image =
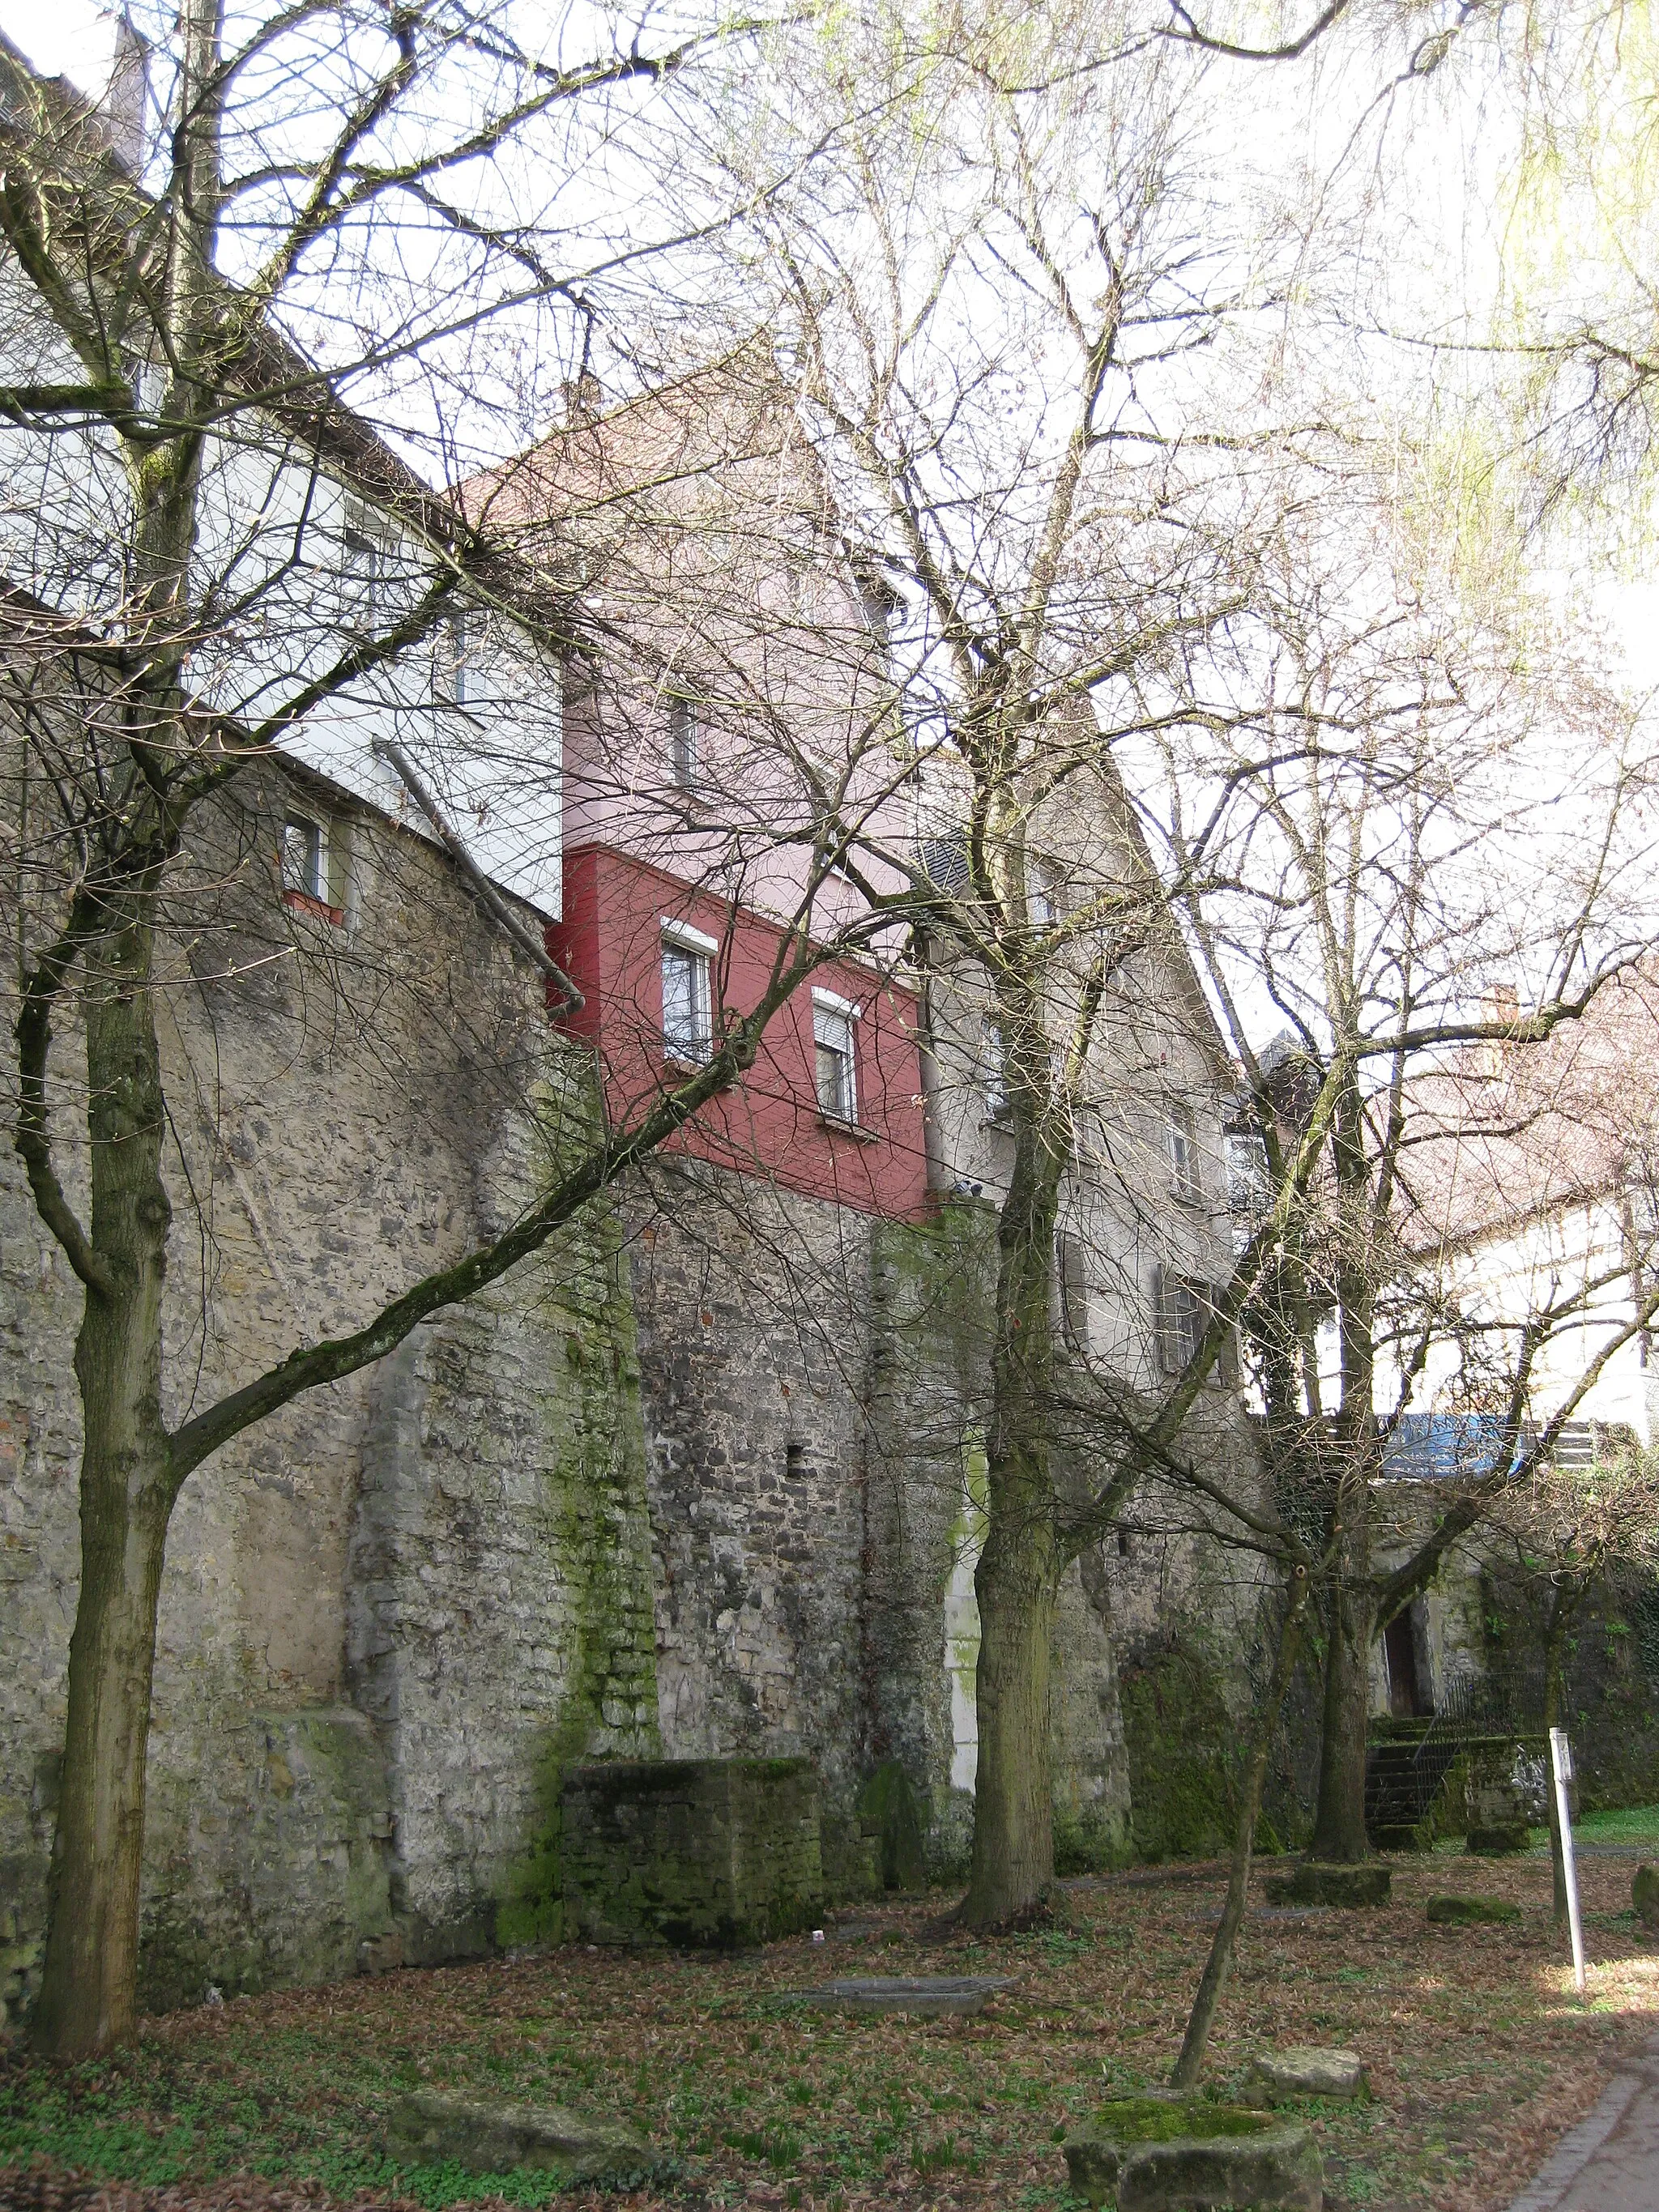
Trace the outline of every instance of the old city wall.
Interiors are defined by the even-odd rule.
[[[825,1878],[832,1890],[853,1891],[875,1879],[876,1772],[896,1761],[920,1803],[934,1873],[957,1875],[969,1857],[977,1744],[972,1689],[979,1629],[972,1583],[984,1507],[986,1394],[995,1279],[995,1209],[981,1200],[946,1200],[925,1224],[884,1221],[696,1163],[657,1163],[629,1202],[629,1248],[638,1319],[657,1582],[657,1647],[663,1750],[672,1758],[811,1756],[823,1778]],[[1191,1502],[1147,1500],[1135,1536],[1092,1546],[1066,1571],[1060,1594],[1052,1671],[1056,1851],[1063,1871],[1215,1847],[1230,1805],[1237,1720],[1250,1697],[1265,1583],[1255,1556],[1191,1534]],[[1195,1425],[1208,1472],[1254,1492],[1258,1480],[1251,1438],[1230,1394],[1217,1392]],[[1132,1659],[1133,1711],[1120,1696],[1121,1661]],[[1103,1456],[1110,1424],[1103,1417],[1093,1441]]]
[[[878,1881],[884,1845],[872,1775],[908,1776],[939,1874],[966,1861],[975,1752],[972,1686],[994,1213],[983,1202],[946,1203],[927,1224],[898,1224],[686,1159],[659,1161],[486,1297],[434,1318],[380,1366],[299,1402],[226,1448],[185,1486],[161,1601],[144,1908],[143,1995],[155,2006],[562,1935],[561,1802],[565,1770],[592,1758],[811,1758],[822,1778],[825,1887],[853,1895]],[[315,790],[350,892],[343,926],[280,906],[270,859],[289,785],[274,769],[247,777],[199,855],[198,929],[173,951],[161,1028],[178,1148],[169,1163],[177,1213],[167,1317],[170,1419],[246,1379],[297,1342],[360,1322],[388,1295],[511,1218],[561,1151],[593,1127],[590,1062],[549,1031],[540,991],[429,846]],[[0,1990],[15,2013],[38,1959],[77,1574],[77,1405],[69,1363],[80,1301],[8,1154],[0,1158]],[[1136,1732],[1119,1692],[1119,1658],[1206,1593],[1176,1539],[1090,1553],[1066,1577],[1054,1653],[1057,1835],[1062,1869],[1103,1863],[1137,1848]],[[69,1179],[78,1193],[73,1040],[66,1031],[59,1121]],[[1250,1613],[1242,1599],[1223,1621],[1237,1662]]]
[[[198,2000],[204,1990],[307,1981],[547,1929],[559,1758],[656,1747],[651,1582],[635,1349],[616,1223],[601,1209],[476,1304],[434,1317],[384,1365],[304,1399],[225,1448],[187,1483],[174,1520],[161,1610],[144,1901],[143,1993],[151,2004]],[[538,979],[478,917],[440,854],[334,799],[330,837],[349,860],[351,908],[344,928],[278,905],[272,864],[288,785],[273,771],[244,779],[200,849],[191,942],[173,946],[158,1012],[176,1147],[167,1164],[175,1212],[166,1324],[169,1419],[246,1380],[298,1342],[364,1321],[386,1297],[507,1219],[592,1111],[584,1064],[550,1040]],[[78,1406],[70,1363],[81,1299],[7,1149],[0,1165],[0,1994],[16,2009],[38,1957],[77,1581]],[[64,1030],[58,1128],[67,1180],[81,1193],[73,1107],[85,1073]]]

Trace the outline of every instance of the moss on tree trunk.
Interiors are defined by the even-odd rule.
[[[1052,1630],[1061,1559],[1050,1463],[1049,1397],[1053,1359],[1052,1274],[1060,1164],[1036,1119],[1017,1111],[1015,1163],[999,1227],[998,1318],[993,1348],[991,1413],[987,1446],[988,1504],[986,1538],[975,1575],[981,1635],[975,1678],[978,1748],[973,1858],[963,1918],[969,1925],[994,1928],[1018,1919],[1042,1905],[1054,1879],[1049,1674]]]
[[[171,1210],[160,1170],[164,1114],[150,987],[151,939],[143,924],[132,920],[89,953],[87,1038],[92,1195],[91,1242],[107,1276],[106,1288],[88,1287],[75,1358],[85,1422],[80,1499],[82,1583],[70,1657],[65,1757],[51,1876],[51,1905],[42,1990],[31,2021],[34,2042],[61,2057],[103,2051],[131,2032],[134,2018],[147,1751],[157,1607],[167,1524],[176,1490],[161,1408],[161,1304]]]

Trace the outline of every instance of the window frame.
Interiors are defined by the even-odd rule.
[[[1206,1196],[1199,1167],[1200,1157],[1195,1118],[1190,1103],[1183,1098],[1171,1097],[1165,1101],[1165,1152],[1169,1167],[1172,1195],[1185,1204],[1202,1204]]]
[[[1062,1340],[1072,1352],[1085,1355],[1089,1346],[1090,1295],[1085,1263],[1085,1240],[1073,1230],[1062,1227],[1055,1231],[1055,1276]]]
[[[1064,880],[1058,867],[1044,861],[1028,866],[1026,900],[1029,921],[1033,929],[1045,933],[1057,927],[1065,915]]]
[[[1011,1117],[1011,1103],[1006,1085],[1006,1052],[1000,1024],[988,1017],[982,1020],[980,1064],[983,1093],[985,1123],[994,1127],[1006,1127]]]
[[[447,665],[442,692],[446,704],[470,713],[483,702],[481,672],[475,666],[471,656],[478,641],[479,617],[477,609],[459,608],[447,617],[443,626]]]
[[[376,635],[385,613],[392,564],[392,541],[389,530],[368,503],[351,495],[346,495],[341,534],[341,575],[355,599],[350,613],[362,616],[365,630],[371,636]]]
[[[705,726],[697,699],[687,691],[671,691],[667,696],[667,733],[666,758],[670,788],[677,792],[695,795],[702,789],[702,761],[701,735]]]
[[[689,1066],[706,1066],[714,1049],[713,962],[720,949],[718,939],[682,921],[663,916],[660,921],[658,972],[659,989],[659,1030],[665,1059]],[[669,955],[685,962],[690,977],[690,1034],[670,1032],[667,988]]]
[[[345,924],[344,907],[333,902],[334,841],[327,816],[311,813],[297,805],[284,807],[282,832],[277,847],[277,875],[282,903],[290,910],[314,915],[337,927]],[[307,854],[307,879],[302,880],[290,870],[291,831],[309,831],[315,841]]]
[[[860,1127],[860,1113],[857,1027],[862,1008],[840,994],[816,986],[811,989],[812,1080],[821,1120],[835,1127],[851,1129]],[[841,1061],[843,1081],[837,1104],[826,1101],[820,1052],[833,1053]],[[842,1043],[827,1040],[820,1035],[820,1022],[840,1024]]]
[[[1223,1286],[1171,1267],[1159,1266],[1155,1273],[1154,1297],[1158,1364],[1163,1375],[1179,1376],[1194,1353],[1218,1308]],[[1239,1378],[1237,1323],[1228,1326],[1217,1359],[1204,1379],[1203,1388],[1235,1389]]]

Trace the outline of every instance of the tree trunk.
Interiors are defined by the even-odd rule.
[[[1041,1908],[1052,1886],[1054,1871],[1050,1723],[1050,1647],[1055,1596],[1055,1547],[1051,1513],[1034,1500],[1030,1510],[1008,1494],[1018,1486],[991,1472],[993,1506],[986,1543],[975,1575],[981,1635],[975,1680],[978,1720],[978,1753],[972,1870],[962,1917],[967,1925],[1001,1927]]]
[[[1000,1224],[998,1323],[992,1354],[992,1403],[988,1439],[988,1529],[975,1577],[981,1637],[975,1680],[978,1752],[972,1869],[961,1917],[969,1925],[990,1928],[1019,1920],[1042,1906],[1054,1882],[1050,1722],[1050,1651],[1060,1558],[1049,1456],[1049,1391],[1053,1359],[1053,1263],[1060,1162],[1047,1148],[1036,1121],[1016,1107],[1016,1159]]]
[[[1377,1597],[1370,1559],[1371,1485],[1379,1470],[1374,1397],[1376,1280],[1370,1211],[1372,1194],[1365,1151],[1364,1109],[1356,1080],[1350,1080],[1339,1100],[1332,1126],[1332,1157],[1337,1181],[1339,1229],[1337,1279],[1341,1396],[1335,1425],[1340,1456],[1334,1522],[1318,1802],[1308,1856],[1317,1860],[1354,1863],[1372,1856],[1364,1817],[1371,1644],[1376,1632]]]
[[[1273,1671],[1257,1723],[1242,1791],[1224,1910],[1206,1964],[1171,2079],[1172,2088],[1189,2091],[1197,2082],[1215,2013],[1229,1973],[1237,1932],[1244,1915],[1255,1830],[1260,1814],[1272,1740],[1295,1667],[1308,1589],[1306,1570],[1297,1567],[1280,1633]]]
[[[1370,1653],[1375,1632],[1375,1604],[1367,1575],[1364,1579],[1343,1577],[1334,1584],[1328,1617],[1317,1808],[1307,1856],[1319,1861],[1357,1863],[1372,1856],[1364,1821],[1364,1788],[1370,1698]]]
[[[75,1358],[85,1419],[81,1496],[82,1581],[70,1657],[68,1714],[60,1802],[53,1850],[44,1981],[30,2027],[36,2046],[64,2058],[99,2052],[131,2033],[134,2022],[147,1749],[158,1597],[168,1519],[176,1493],[161,1407],[161,1304],[170,1208],[160,1170],[164,1118],[152,1005],[149,931],[132,921],[90,953],[87,1018],[93,1247],[108,1272],[108,1290],[88,1289]]]
[[[1570,1601],[1565,1585],[1554,1592],[1546,1632],[1544,1656],[1545,1689],[1543,1717],[1546,1742],[1546,1792],[1553,1874],[1553,1921],[1558,1928],[1566,1924],[1569,1905],[1563,1844],[1549,1732],[1560,1725],[1565,1701],[1562,1676],[1562,1661],[1569,1624],[1577,1602],[1576,1595]]]

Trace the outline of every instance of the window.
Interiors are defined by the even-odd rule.
[[[1045,864],[1038,864],[1030,869],[1028,879],[1027,903],[1030,924],[1035,929],[1046,930],[1053,927],[1060,919],[1063,910],[1063,895],[1060,878],[1057,870]]]
[[[1159,1364],[1164,1374],[1179,1375],[1195,1355],[1212,1317],[1219,1294],[1216,1285],[1165,1269],[1158,1270],[1155,1288]],[[1230,1327],[1224,1337],[1220,1352],[1206,1378],[1212,1383],[1230,1387],[1237,1381],[1236,1333]]]
[[[661,925],[662,941],[661,959],[662,1022],[665,1048],[669,1055],[695,1065],[708,1060],[713,1046],[712,959],[719,949],[717,939],[681,921],[665,918]]]
[[[362,617],[366,628],[373,632],[385,610],[389,551],[383,529],[371,510],[361,501],[347,498],[343,537],[343,572],[353,611]]]
[[[281,873],[283,890],[327,904],[326,842],[322,824],[315,819],[295,814],[289,816],[284,822],[281,851]]]
[[[476,613],[458,611],[446,623],[440,651],[439,689],[441,696],[459,708],[476,707],[482,699],[483,688],[476,658],[480,642],[481,623]]]
[[[699,721],[696,703],[687,696],[677,696],[669,700],[668,749],[670,778],[674,787],[688,792],[698,788],[700,767]]]
[[[825,1118],[849,1124],[857,1121],[857,1103],[854,1026],[858,1008],[827,992],[813,992],[813,1030],[816,1087],[820,1109]]]
[[[1006,1082],[1006,1058],[1001,1029],[997,1024],[988,1021],[983,1025],[981,1060],[984,1083],[986,1120],[994,1123],[1003,1124],[1009,1119],[1010,1105]]]
[[[1229,1131],[1224,1139],[1229,1210],[1245,1221],[1255,1223],[1266,1212],[1273,1190],[1266,1146],[1261,1138],[1252,1131]]]
[[[1170,1101],[1168,1107],[1167,1139],[1173,1193],[1177,1198],[1190,1201],[1202,1198],[1194,1119],[1190,1108],[1182,1101]]]
[[[1061,1330],[1065,1344],[1074,1352],[1086,1352],[1088,1339],[1088,1299],[1083,1240],[1070,1231],[1060,1231],[1056,1237],[1056,1273],[1058,1281]]]

